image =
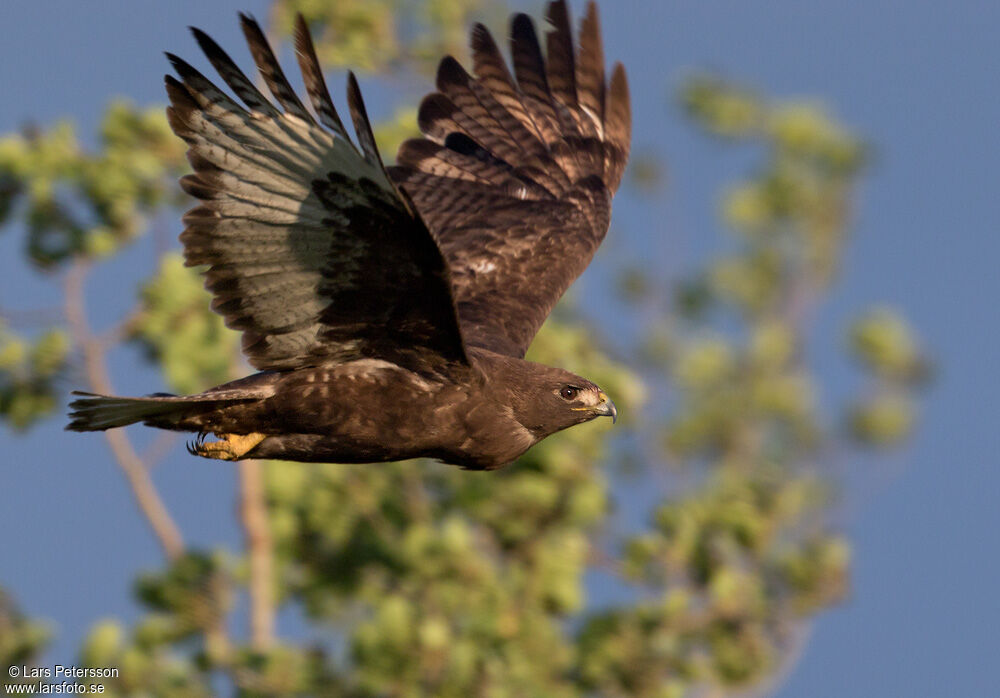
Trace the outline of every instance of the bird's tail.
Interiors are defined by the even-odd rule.
[[[162,428],[173,428],[190,429],[184,422],[192,415],[192,407],[196,413],[202,408],[212,408],[222,403],[249,398],[244,391],[239,397],[226,395],[224,391],[187,396],[178,396],[166,394],[156,394],[145,397],[125,397],[107,396],[78,391],[72,393],[81,397],[70,403],[70,422],[66,428],[75,431],[99,431],[141,422]]]

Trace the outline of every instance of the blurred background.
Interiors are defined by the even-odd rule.
[[[356,466],[209,462],[187,456],[182,439],[134,427],[107,437],[63,432],[69,390],[192,392],[244,373],[236,337],[211,314],[199,278],[179,262],[180,213],[190,205],[175,184],[187,163],[163,116],[164,49],[181,55],[215,79],[185,27],[198,25],[252,73],[235,13],[251,11],[266,27],[294,84],[300,85],[287,37],[295,10],[311,20],[334,100],[343,109],[344,69],[356,68],[387,161],[400,141],[415,134],[415,107],[432,86],[437,57],[451,51],[468,66],[464,40],[473,21],[485,21],[502,45],[510,10],[543,17],[542,3],[441,0],[154,1],[5,3],[0,63],[0,481],[0,664],[119,667],[105,691],[112,695],[649,696],[987,695],[1000,625],[995,535],[998,529],[997,394],[992,366],[1000,344],[991,298],[998,298],[996,166],[1000,101],[994,88],[999,11],[978,3],[891,2],[811,4],[604,2],[601,15],[606,57],[626,64],[632,93],[633,155],[607,241],[536,340],[531,357],[582,373],[608,389],[624,417],[617,426],[592,423],[552,437],[501,473],[470,473],[432,463]]]

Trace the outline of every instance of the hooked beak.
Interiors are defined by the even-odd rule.
[[[617,422],[617,410],[614,404],[602,390],[599,394],[600,404],[597,406],[595,411],[598,416],[609,416],[612,418],[613,424]]]

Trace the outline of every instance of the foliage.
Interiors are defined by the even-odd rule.
[[[10,666],[32,665],[38,660],[50,634],[45,626],[24,616],[7,593],[0,589],[0,664],[4,669]],[[9,683],[20,683],[20,677],[12,678],[5,669],[0,678],[0,686],[5,686]]]
[[[36,269],[51,270],[75,260],[98,260],[114,254],[125,244],[147,231],[152,214],[164,205],[181,201],[175,180],[184,167],[183,145],[169,130],[162,108],[141,110],[123,101],[112,101],[101,122],[97,151],[89,152],[80,145],[70,122],[64,120],[46,132],[30,126],[23,133],[0,136],[0,225],[17,219],[24,224],[26,258]],[[57,387],[65,372],[70,341],[64,328],[54,327],[30,337],[14,332],[0,317],[0,418],[21,430],[58,410]]]
[[[334,3],[317,0],[274,0],[271,13],[276,34],[284,38],[291,35],[296,15],[301,13],[312,29],[318,58],[329,67],[378,72],[413,68],[426,73],[434,71],[441,56],[448,55],[464,56],[467,37],[467,29],[474,20],[482,21],[487,10],[492,20],[503,16],[502,2],[480,0],[427,0],[423,2],[408,0],[344,0]]]
[[[46,269],[74,257],[103,257],[114,253],[120,245],[144,232],[148,223],[147,215],[169,200],[178,201],[175,180],[184,165],[184,146],[170,131],[162,108],[139,110],[125,101],[112,101],[101,122],[98,152],[88,152],[79,144],[71,123],[64,120],[46,132],[30,126],[21,133],[0,138],[0,224],[18,214],[27,227],[27,253],[31,262]]]
[[[0,416],[14,428],[24,430],[38,419],[48,415],[56,408],[58,395],[57,384],[65,369],[70,343],[66,333],[60,329],[51,329],[33,338],[28,338],[8,330],[0,319]]]
[[[713,77],[695,77],[683,89],[682,103],[699,129],[729,142],[755,145],[762,155],[760,167],[726,192],[720,204],[721,220],[734,235],[731,251],[678,285],[671,312],[644,342],[644,376],[605,355],[592,329],[568,313],[549,320],[528,357],[591,377],[613,396],[621,409],[627,440],[643,442],[643,456],[628,470],[658,497],[642,526],[618,529],[611,476],[624,477],[627,452],[603,424],[591,423],[551,437],[503,472],[477,473],[431,463],[348,466],[263,463],[267,540],[253,538],[246,551],[187,551],[139,577],[134,590],[146,613],[131,629],[113,619],[97,623],[83,643],[79,660],[86,666],[120,668],[120,677],[103,680],[108,696],[208,696],[229,685],[240,695],[421,696],[673,696],[728,693],[764,681],[783,664],[803,623],[844,596],[849,585],[850,544],[826,520],[836,490],[827,470],[834,447],[846,438],[859,446],[892,446],[909,435],[915,420],[914,392],[930,372],[915,335],[896,311],[880,307],[863,313],[848,331],[847,348],[866,378],[865,392],[830,423],[819,410],[822,385],[807,363],[808,321],[835,281],[867,148],[816,103],[770,101]],[[114,102],[105,116],[97,149],[88,153],[76,140],[70,123],[0,138],[0,216],[25,223],[26,259],[38,269],[95,264],[148,230],[154,218],[183,208],[174,179],[183,170],[182,143],[170,136],[160,109],[141,110]],[[297,10],[319,31],[319,55],[328,65],[386,72],[413,66],[428,70],[430,57],[457,50],[471,15],[497,8],[479,0],[327,2],[276,0],[270,13],[275,36],[287,37]],[[172,252],[164,256],[112,343],[136,346],[176,392],[193,392],[240,374],[236,336],[212,312],[198,276]],[[26,427],[56,411],[59,382],[83,353],[93,382],[94,338],[72,325],[27,338],[0,324],[0,416],[14,428]],[[278,609],[296,609],[325,641],[235,637],[230,628],[245,595]],[[0,665],[36,662],[46,634],[0,594]],[[645,385],[668,385],[673,401],[662,429],[634,419],[649,396]],[[412,109],[381,125],[377,137],[387,153],[414,131]],[[631,600],[599,609],[587,600],[588,581],[608,578]],[[657,284],[631,269],[622,282],[631,303],[656,302]],[[653,190],[659,165],[647,161],[640,172],[643,190]],[[261,597],[255,554],[274,563]],[[671,473],[696,484],[686,490],[662,485]]]
[[[391,162],[400,145],[407,139],[418,137],[420,133],[417,127],[417,109],[410,107],[397,109],[393,117],[374,125],[374,135],[379,151],[383,154],[387,164]]]
[[[670,496],[654,511],[649,529],[627,539],[622,560],[626,577],[653,595],[649,601],[595,615],[584,627],[580,643],[584,684],[604,696],[684,695],[692,685],[735,688],[757,682],[778,668],[803,620],[841,599],[848,589],[849,544],[826,524],[824,514],[832,502],[829,481],[822,476],[830,445],[839,438],[835,427],[825,424],[818,410],[819,386],[805,355],[807,320],[833,282],[848,226],[852,189],[864,163],[865,147],[814,103],[774,103],[713,77],[694,77],[680,97],[694,121],[708,133],[731,141],[756,144],[764,155],[764,163],[751,177],[726,191],[720,206],[721,218],[735,235],[735,249],[683,282],[675,295],[676,314],[654,333],[646,354],[669,378],[679,397],[661,439],[665,460],[680,471],[703,470],[702,485],[682,498]],[[879,381],[872,398],[846,409],[854,438],[861,444],[891,445],[904,439],[912,425],[913,393],[927,365],[910,330],[892,310],[868,312],[851,327],[851,354]],[[630,295],[641,296],[651,285],[631,280]]]
[[[145,285],[141,293],[141,309],[131,324],[131,338],[144,349],[148,358],[159,365],[170,388],[182,394],[189,394],[227,381],[239,348],[239,335],[225,327],[221,316],[211,311],[209,297],[197,272],[184,266],[180,254],[170,253],[163,256],[156,276]]]

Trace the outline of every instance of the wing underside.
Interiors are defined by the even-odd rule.
[[[187,142],[194,173],[182,179],[182,186],[201,202],[185,216],[184,251],[188,265],[208,265],[206,285],[214,295],[213,308],[224,316],[228,325],[243,332],[244,352],[258,369],[285,369],[325,362],[372,356],[405,363],[429,360],[466,361],[446,261],[428,229],[409,200],[391,182],[380,160],[355,79],[348,77],[348,102],[360,149],[352,143],[330,99],[305,23],[300,19],[296,32],[296,52],[316,120],[292,90],[256,21],[242,15],[242,25],[255,62],[277,104],[265,97],[211,38],[194,29],[197,41],[240,105],[182,59],[169,56],[180,79],[167,76],[170,125]]]

